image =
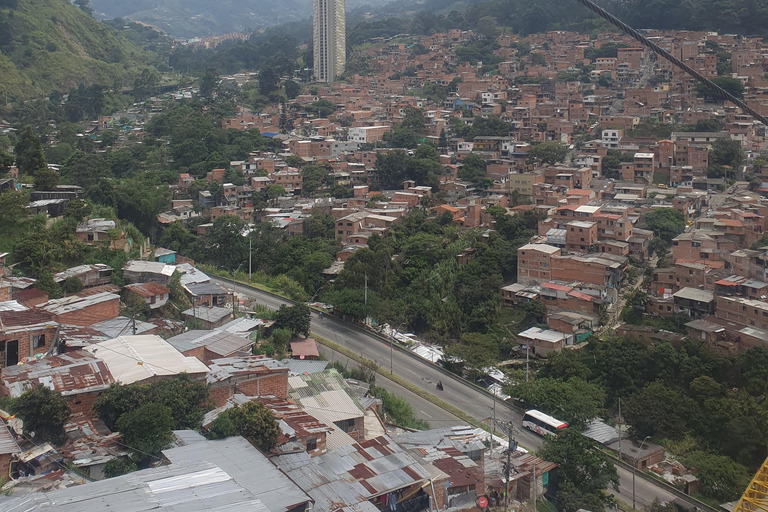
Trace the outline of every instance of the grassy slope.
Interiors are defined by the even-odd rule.
[[[104,25],[94,20],[64,0],[20,0],[17,8],[11,11],[12,19],[12,41],[0,54],[0,91],[8,90],[11,97],[28,98],[41,95],[53,89],[66,90],[81,83],[114,85],[150,61],[146,54]]]

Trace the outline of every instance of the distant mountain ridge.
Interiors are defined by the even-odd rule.
[[[117,2],[113,0],[90,0],[98,16],[105,18],[124,18],[152,25],[175,37],[188,38],[261,29],[290,22],[306,19],[312,17],[312,0],[132,0],[128,2]],[[391,0],[346,0],[347,11],[368,6],[373,8],[387,4]]]
[[[93,19],[66,0],[0,0],[0,95],[7,93],[10,99],[25,99],[46,94],[54,89],[65,91],[82,83],[88,85],[96,83],[111,85],[130,79],[143,68],[155,65],[152,56],[128,41],[117,31]]]

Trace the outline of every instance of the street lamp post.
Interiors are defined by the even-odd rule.
[[[407,322],[402,322],[398,327],[393,333],[390,333],[390,374],[393,374],[393,351],[394,333],[399,332],[399,329]]]
[[[641,443],[639,448],[635,456],[633,461],[632,472],[632,507],[635,511],[635,488],[636,466],[637,460],[640,454],[645,443],[651,436],[646,436]]]

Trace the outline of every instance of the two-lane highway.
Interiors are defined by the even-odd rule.
[[[393,373],[460,409],[478,420],[484,420],[493,414],[494,399],[463,380],[446,374],[428,362],[413,357],[384,342],[379,338],[334,317],[312,312],[312,332],[377,363],[385,373],[389,370],[391,357]],[[497,400],[496,409],[496,419],[511,422],[519,428],[516,438],[521,446],[534,450],[541,446],[542,438],[521,427],[523,415]],[[669,502],[676,500],[676,496],[663,488],[638,476],[636,480],[636,501],[639,509],[649,506],[655,499]],[[389,381],[381,382],[408,402],[426,419],[438,413],[423,413],[428,409],[434,412],[434,407],[416,394]],[[258,290],[237,284],[237,295],[254,299],[270,308],[277,309],[288,302]],[[632,503],[632,472],[617,465],[621,488],[616,494],[623,501]],[[232,290],[232,281],[217,278],[211,278],[220,284]],[[452,417],[446,412],[433,427],[445,426],[444,419]],[[435,383],[441,379],[445,387],[443,391],[436,390]],[[692,508],[692,504],[680,503]]]

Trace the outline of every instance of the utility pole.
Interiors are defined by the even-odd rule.
[[[504,505],[504,512],[507,512],[509,499],[509,484],[511,468],[511,453],[517,449],[517,443],[514,437],[514,433],[517,428],[510,422],[500,422],[502,430],[508,435],[508,445],[506,459],[505,482]]]
[[[137,332],[135,318],[135,312],[133,312],[132,317],[132,334],[135,336]]]
[[[249,283],[252,282],[252,236],[249,236]]]
[[[368,281],[368,277],[366,272],[365,275],[365,287],[364,298],[365,304],[367,307],[367,299]]]
[[[526,382],[528,382],[529,378],[529,345],[526,345]]]
[[[618,431],[619,449],[618,451],[619,455],[619,459],[621,462],[622,458],[622,451],[621,428],[622,424],[621,407],[621,400],[619,397],[618,402],[618,416],[619,414],[618,423]]]

